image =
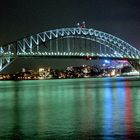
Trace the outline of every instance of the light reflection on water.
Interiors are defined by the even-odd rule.
[[[55,80],[41,81],[43,80],[35,81],[0,81],[0,139],[61,139],[103,139],[107,140],[122,139],[138,139],[140,130],[140,113],[139,109],[140,103],[140,78],[111,78],[99,78],[95,79],[77,79],[59,80]]]

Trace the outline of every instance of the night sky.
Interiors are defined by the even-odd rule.
[[[75,23],[85,21],[87,28],[92,28],[106,32],[116,36],[124,40],[129,43],[135,47],[140,49],[140,4],[139,0],[22,0],[3,0],[0,4],[0,45],[6,44],[9,42],[14,41],[25,36],[51,29],[67,27],[73,27],[77,25]]]

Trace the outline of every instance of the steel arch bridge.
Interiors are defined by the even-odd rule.
[[[65,57],[78,58],[90,57],[91,59],[95,57],[96,58],[100,58],[121,59],[125,59],[130,60],[131,64],[138,64],[138,68],[139,68],[140,60],[140,51],[135,48],[128,43],[110,34],[90,28],[91,29],[77,27],[75,28],[64,28],[46,31],[29,36],[21,39],[0,47],[0,71],[1,71],[17,58],[20,57]]]

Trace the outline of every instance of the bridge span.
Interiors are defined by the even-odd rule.
[[[88,28],[75,27],[77,28],[64,28],[46,31],[29,36],[25,37],[21,39],[2,46],[0,48],[0,71],[1,71],[5,68],[11,63],[19,57],[44,57],[49,58],[47,57],[56,58],[78,58],[83,59],[81,58],[90,59],[95,59],[97,58],[102,59],[106,58],[111,59],[128,60],[132,66],[136,68],[138,70],[140,70],[140,51],[128,43],[119,38],[107,33],[100,31],[96,30],[92,28],[86,29]]]

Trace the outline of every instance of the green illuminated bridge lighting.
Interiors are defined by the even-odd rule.
[[[100,58],[121,59],[127,59],[131,64],[135,66],[136,70],[140,68],[140,51],[128,43],[124,41],[119,38],[107,33],[93,29],[93,28],[88,29],[86,28],[77,27],[75,28],[64,28],[46,31],[35,34],[21,39],[2,46],[0,46],[0,71],[1,71],[16,59],[19,57],[61,57],[68,58],[66,57],[73,58],[82,58],[87,57],[91,59],[96,58]]]

